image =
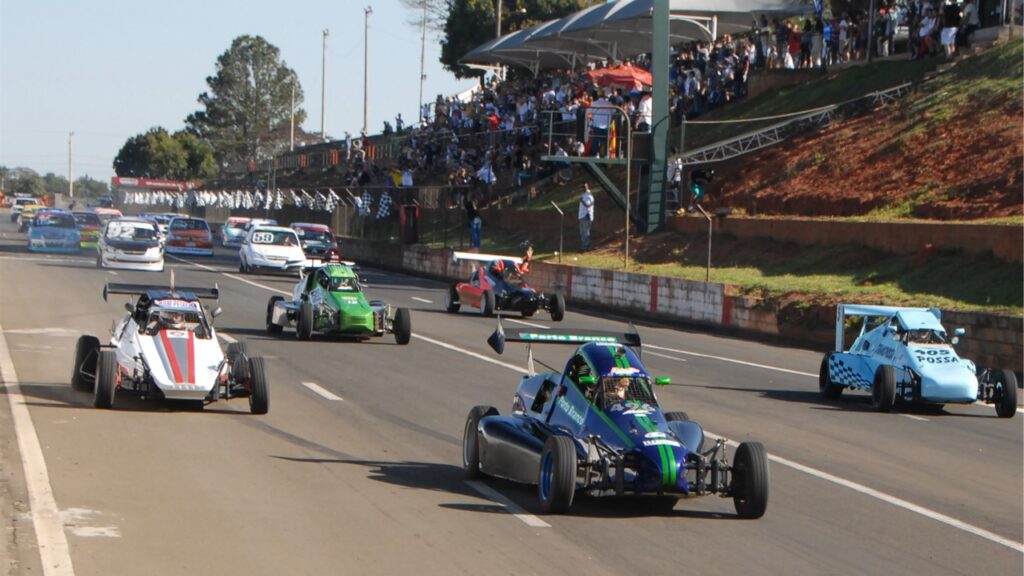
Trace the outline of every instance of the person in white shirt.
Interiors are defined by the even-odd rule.
[[[581,251],[587,251],[590,249],[591,233],[591,228],[594,218],[594,198],[590,190],[588,183],[584,183],[584,192],[579,202],[578,215],[580,228],[581,246]]]
[[[591,122],[591,131],[593,139],[593,143],[591,152],[593,156],[603,157],[607,154],[605,150],[607,141],[608,133],[613,114],[615,110],[606,98],[603,96],[593,102],[588,110]]]
[[[644,88],[638,105],[637,130],[641,132],[646,132],[650,131],[652,120],[652,97],[649,89]]]

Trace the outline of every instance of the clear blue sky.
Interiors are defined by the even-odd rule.
[[[420,65],[420,27],[408,24],[410,13],[398,0],[199,1],[103,0],[88,2],[65,0],[0,0],[0,165],[29,167],[41,173],[67,174],[68,133],[74,130],[72,162],[75,179],[84,174],[106,181],[113,175],[112,160],[127,138],[159,125],[173,132],[182,128],[185,116],[200,108],[196,97],[207,89],[205,78],[214,74],[215,61],[239,34],[260,35],[279,48],[283,60],[296,71],[305,92],[306,131],[318,132],[321,124],[321,86],[322,30],[328,27],[326,131],[338,138],[346,129],[356,134],[362,127],[364,6],[373,7],[369,22],[369,129],[375,134],[400,111],[406,120],[416,118]],[[458,80],[439,65],[440,37],[427,33],[424,99],[432,101],[437,94],[452,95],[473,86],[473,80]]]

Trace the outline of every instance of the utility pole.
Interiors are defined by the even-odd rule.
[[[367,5],[364,10],[364,95],[363,118],[363,132],[368,134],[368,22],[369,16],[373,13],[372,6]]]
[[[496,25],[496,38],[501,38],[502,18],[502,0],[497,0]]]
[[[69,197],[73,199],[73,190],[72,167],[72,140],[74,135],[74,131],[70,131],[68,139],[68,185]]]
[[[425,56],[426,18],[427,20],[427,4],[428,0],[421,0],[423,5],[423,11],[421,25],[421,55],[420,78],[420,82],[419,99],[416,110],[416,118],[418,119],[421,115],[421,111],[424,100],[423,97],[423,89],[425,78],[424,68]]]
[[[293,76],[291,90],[290,125],[290,151],[294,151],[295,147],[295,96],[296,86],[295,79]]]
[[[326,140],[325,124],[326,114],[325,108],[326,96],[326,44],[329,33],[329,29],[323,29],[323,44],[322,67],[322,92],[321,127],[321,140]]]

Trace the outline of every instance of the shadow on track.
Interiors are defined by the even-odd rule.
[[[125,394],[116,395],[113,411],[125,411],[155,413],[178,413],[185,412],[239,415],[249,415],[249,407],[247,398],[237,398],[229,402],[223,400],[203,406],[197,401],[188,401],[156,399],[148,399],[132,394]],[[37,400],[24,402],[30,407],[81,410],[98,410],[92,406],[93,398],[92,392],[81,392],[73,390],[68,383],[52,382],[21,382],[19,386],[23,396]],[[7,390],[0,390],[0,395],[7,395]]]

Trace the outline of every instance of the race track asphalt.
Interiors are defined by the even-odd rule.
[[[75,574],[439,574],[987,574],[1020,575],[1024,569],[1024,415],[999,420],[991,407],[975,405],[876,413],[863,392],[826,402],[817,395],[817,376],[822,351],[787,348],[671,326],[640,324],[645,362],[652,373],[671,377],[673,384],[657,391],[666,410],[684,410],[708,431],[735,441],[760,440],[772,456],[770,506],[760,520],[737,520],[731,500],[711,496],[680,501],[669,513],[646,500],[577,499],[569,515],[541,516],[533,488],[496,480],[466,483],[461,468],[461,438],[466,415],[475,404],[491,405],[508,414],[514,389],[526,365],[525,347],[511,343],[500,358],[484,342],[496,323],[472,311],[444,313],[444,284],[380,270],[362,269],[370,297],[411,308],[414,339],[400,347],[389,337],[359,343],[329,340],[297,341],[291,329],[276,337],[264,333],[264,316],[269,296],[290,292],[294,280],[237,273],[237,255],[221,248],[213,258],[170,259],[165,274],[98,270],[92,256],[43,256],[26,254],[23,237],[0,210],[0,326],[40,448]],[[271,381],[270,414],[250,416],[246,399],[210,404],[200,413],[171,403],[119,398],[113,411],[92,409],[90,394],[72,391],[69,382],[75,338],[85,332],[107,340],[112,321],[123,314],[124,297],[101,298],[105,281],[166,284],[173,268],[178,285],[221,287],[219,331],[266,357]],[[5,403],[0,412],[0,514],[7,529],[0,553],[10,574],[45,574],[34,527],[28,481],[11,411]],[[571,302],[562,327],[625,330],[623,319],[574,311]],[[572,347],[535,346],[537,362],[561,370]],[[541,330],[554,325],[544,314],[525,320]],[[17,400],[7,374],[6,397]]]

